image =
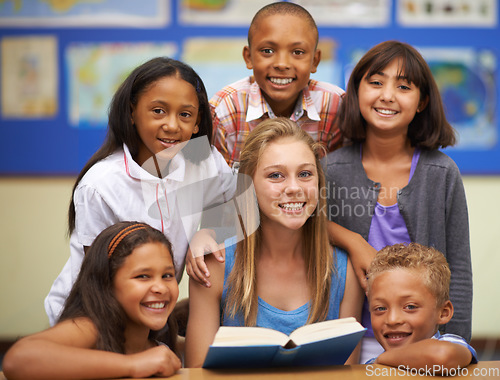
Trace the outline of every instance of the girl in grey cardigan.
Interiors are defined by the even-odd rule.
[[[437,148],[455,145],[455,132],[446,119],[440,95],[428,65],[420,54],[410,45],[395,41],[386,41],[370,49],[361,59],[352,72],[338,117],[340,131],[353,143],[327,155],[324,160],[328,194],[328,212],[331,220],[350,230],[360,234],[377,250],[396,243],[415,242],[436,248],[447,258],[451,272],[450,293],[455,312],[451,321],[442,328],[442,332],[457,334],[469,341],[471,336],[472,293],[472,276],[467,205],[462,180],[456,164]],[[369,331],[363,340],[362,361],[377,356],[382,350]],[[363,323],[371,330],[369,306],[365,304]],[[413,305],[407,312],[415,312]]]

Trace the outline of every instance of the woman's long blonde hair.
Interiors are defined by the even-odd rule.
[[[318,188],[319,198],[315,212],[310,216],[302,228],[303,240],[303,249],[307,280],[312,295],[310,305],[308,323],[325,320],[328,313],[332,272],[334,271],[334,259],[328,238],[326,226],[326,201],[321,191],[325,185],[324,176],[320,160],[324,150],[321,144],[314,141],[308,133],[304,131],[294,122],[289,119],[280,117],[264,121],[257,126],[249,135],[240,156],[240,163],[237,194],[247,194],[258,163],[263,152],[269,144],[283,138],[291,138],[305,143],[315,155],[318,177]],[[225,312],[228,316],[233,317],[240,311],[244,316],[245,326],[256,326],[258,306],[256,264],[261,247],[262,232],[260,225],[255,232],[238,240],[236,249],[234,266],[228,278],[227,302],[224,306]],[[242,196],[240,200],[240,223],[244,226],[251,226],[258,223],[259,217],[254,196]]]

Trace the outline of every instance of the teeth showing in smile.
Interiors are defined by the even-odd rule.
[[[176,142],[177,140],[164,139],[160,139],[162,142],[172,144]]]
[[[298,203],[292,203],[280,204],[279,206],[282,208],[286,211],[298,211],[302,209],[305,203],[301,202],[296,202]]]
[[[411,334],[405,333],[393,333],[391,334],[386,334],[385,337],[391,339],[397,339],[404,338],[410,335]]]
[[[146,304],[147,307],[155,309],[161,309],[165,307],[165,302],[155,302],[157,303]]]
[[[385,115],[393,115],[397,113],[396,111],[385,109],[375,109],[377,112]]]
[[[273,84],[282,85],[286,85],[292,82],[294,80],[291,78],[272,78],[271,76],[270,80]]]

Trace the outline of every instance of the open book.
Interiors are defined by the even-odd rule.
[[[250,368],[284,366],[333,365],[343,365],[367,330],[353,318],[334,319],[307,325],[301,327],[292,332],[289,336],[273,329],[258,327],[233,327],[221,326],[218,331],[205,359],[203,368]]]

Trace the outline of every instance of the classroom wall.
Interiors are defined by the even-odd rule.
[[[142,62],[146,55],[168,55],[188,62],[201,74],[210,95],[224,85],[249,74],[243,64],[241,53],[251,15],[270,0],[224,0],[229,6],[218,12],[186,11],[187,0],[141,0],[141,8],[154,16],[165,15],[150,25],[130,25],[130,18],[117,25],[109,25],[110,17],[83,17],[90,25],[64,18],[64,13],[52,12],[53,20],[41,17],[42,25],[19,18],[10,20],[5,14],[19,16],[13,2],[5,1],[0,8],[1,69],[0,162],[0,340],[10,339],[44,329],[48,324],[42,302],[68,257],[69,251],[66,233],[66,213],[75,176],[101,142],[104,135],[106,121],[94,116],[94,110],[106,109],[106,103],[97,104],[101,95],[110,98],[104,87],[120,82],[133,56]],[[350,18],[336,17],[337,13],[320,11],[344,2],[320,2],[312,0],[296,0],[311,10],[319,25],[323,56],[318,72],[313,77],[342,85],[350,65],[362,51],[383,40],[396,38],[425,49],[425,58],[433,58],[438,71],[449,58],[462,69],[440,79],[465,81],[451,93],[450,113],[461,128],[462,142],[470,145],[448,152],[462,171],[469,203],[474,282],[473,337],[500,337],[500,325],[495,322],[500,313],[500,279],[496,272],[500,262],[500,252],[495,240],[500,222],[500,206],[495,197],[500,191],[500,145],[498,137],[498,110],[500,106],[498,65],[500,53],[498,0],[485,0],[480,3],[488,10],[475,18],[459,13],[476,9],[479,3],[475,0],[464,0],[454,14],[447,8],[444,14],[434,7],[434,17],[415,5],[424,4],[421,0],[386,0],[349,2],[374,9]],[[23,91],[23,76],[12,76],[25,50],[34,49],[35,62],[39,62],[38,86],[50,93],[49,106],[38,109],[27,102]],[[138,4],[131,0],[107,0],[117,8]],[[74,6],[100,8],[103,2],[74,2]],[[463,115],[453,107],[465,104],[469,114]],[[416,9],[422,10],[413,21],[406,18]],[[187,285],[183,280],[181,296],[187,296]],[[21,6],[28,14],[34,7]],[[47,7],[48,2],[38,1],[40,7]],[[438,4],[444,2],[435,0],[424,2]]]
[[[202,76],[209,97],[225,85],[252,74],[245,66],[241,55],[251,19],[256,11],[274,0],[196,0],[118,0],[55,2],[34,0],[30,2],[0,1],[0,175],[36,175],[75,176],[102,142],[107,124],[107,108],[114,91],[133,68],[150,58],[161,55],[179,59],[191,65]],[[309,10],[317,22],[320,36],[321,64],[311,78],[336,84],[343,88],[353,65],[367,49],[384,40],[397,39],[414,45],[428,62],[439,86],[449,119],[460,134],[458,146],[446,150],[464,174],[500,175],[500,145],[498,120],[500,77],[498,73],[500,58],[500,13],[499,0],[463,0],[456,2],[437,0],[328,0],[293,0]],[[209,7],[217,3],[221,8]],[[202,2],[206,9],[199,9]]]
[[[66,213],[74,178],[5,178],[0,178],[0,208],[2,217],[0,219],[0,340],[8,340],[46,328],[48,324],[43,305],[43,301],[53,282],[69,256],[69,244],[66,235]],[[500,325],[497,320],[500,313],[500,277],[497,272],[500,265],[500,250],[498,242],[498,226],[500,226],[500,203],[496,199],[496,195],[500,194],[500,176],[484,177],[466,176],[464,179],[469,209],[473,271],[474,275],[473,338],[500,338]],[[181,298],[187,297],[186,274],[181,284]]]

